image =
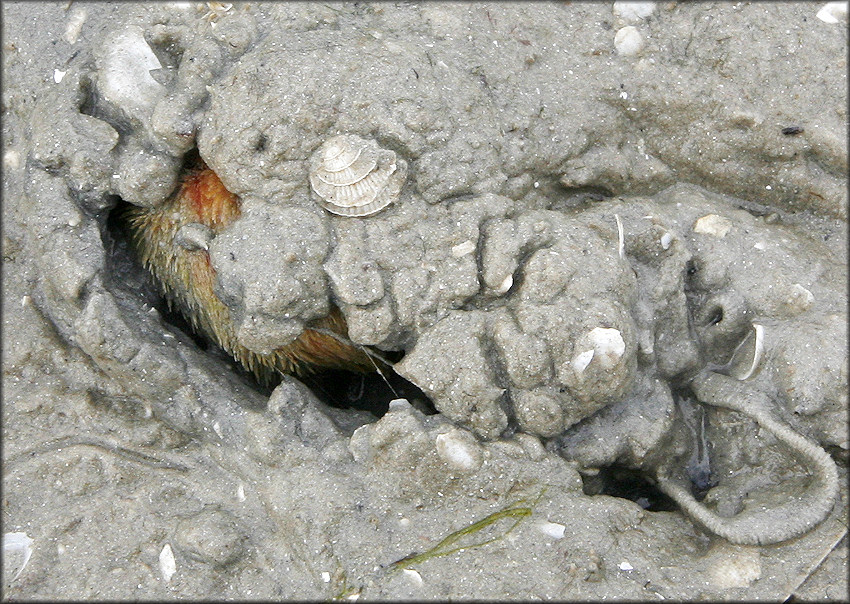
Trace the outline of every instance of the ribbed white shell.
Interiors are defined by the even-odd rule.
[[[310,172],[311,187],[318,197],[318,203],[328,211],[338,215],[354,217],[368,216],[379,211],[397,199],[403,183],[403,171],[397,172],[396,154],[392,151],[380,149],[374,141],[368,141],[354,135],[338,135],[327,140],[315,153],[311,161]]]

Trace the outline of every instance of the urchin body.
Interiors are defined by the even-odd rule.
[[[226,189],[218,176],[198,158],[182,177],[180,186],[168,201],[156,208],[130,207],[125,217],[138,258],[151,273],[170,306],[179,310],[197,331],[216,343],[262,381],[267,381],[277,372],[300,375],[323,369],[342,369],[352,371],[373,371],[376,365],[361,348],[348,344],[346,323],[338,309],[333,308],[329,315],[316,321],[295,340],[267,354],[261,354],[249,349],[238,342],[230,311],[214,292],[216,275],[205,244],[191,245],[185,241],[187,232],[207,230],[214,237],[240,217],[240,199]]]

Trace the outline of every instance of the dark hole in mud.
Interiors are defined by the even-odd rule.
[[[548,197],[555,200],[548,208],[554,211],[566,211],[579,208],[595,202],[602,201],[612,196],[612,192],[603,187],[590,185],[584,186],[565,187],[559,183],[550,183],[548,186],[551,192]]]
[[[583,487],[583,492],[588,495],[605,495],[627,499],[633,501],[648,511],[673,511],[679,509],[673,500],[659,490],[651,480],[642,472],[621,466],[611,465],[599,469],[598,473],[594,475],[582,475]]]
[[[320,400],[333,407],[366,410],[379,417],[387,412],[391,399],[405,398],[426,414],[436,414],[437,411],[424,393],[416,386],[388,369],[383,369],[383,376],[377,372],[363,374],[337,370],[323,372],[300,378]]]
[[[724,312],[722,306],[716,306],[710,310],[708,316],[707,325],[711,326],[719,324],[723,320],[724,316]]]
[[[247,383],[265,396],[269,396],[280,382],[280,378],[274,377],[267,383],[263,383],[215,344],[194,331],[190,323],[180,312],[170,309],[166,300],[158,291],[151,276],[135,257],[130,248],[128,229],[121,216],[131,205],[116,197],[116,204],[106,217],[102,238],[107,252],[109,278],[113,287],[132,290],[135,298],[144,304],[157,310],[164,323],[181,332],[201,350],[220,359]],[[436,414],[436,410],[425,394],[417,387],[388,368],[382,368],[382,373],[374,372],[365,374],[340,370],[326,370],[298,378],[323,402],[336,408],[366,410],[379,418],[387,412],[391,399],[404,398],[426,414]],[[381,356],[394,364],[403,358],[403,352],[381,352]]]

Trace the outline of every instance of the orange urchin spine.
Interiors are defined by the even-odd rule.
[[[171,308],[177,308],[190,322],[194,329],[214,341],[262,381],[267,383],[275,372],[303,375],[324,368],[342,369],[365,372],[376,370],[376,365],[363,350],[325,333],[308,328],[294,341],[265,355],[254,352],[238,343],[229,310],[214,293],[215,273],[206,249],[188,250],[174,242],[178,232],[186,224],[200,223],[218,234],[240,216],[240,199],[227,190],[216,174],[198,156],[184,172],[179,187],[172,197],[159,207],[153,209],[131,206],[124,215],[137,256],[151,273]],[[347,328],[343,315],[334,307],[329,315],[312,323],[310,327],[327,332],[332,332],[347,340]]]

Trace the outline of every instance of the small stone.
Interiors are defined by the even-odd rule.
[[[759,549],[755,547],[738,546],[724,543],[715,547],[713,551],[708,554],[706,562],[707,574],[712,585],[720,589],[741,588],[747,587],[761,576],[761,565]]]
[[[799,283],[795,283],[791,287],[784,304],[785,309],[793,315],[799,314],[809,309],[814,302],[814,297],[811,291],[804,287]]]
[[[620,55],[625,56],[632,56],[636,55],[642,51],[645,44],[643,38],[635,26],[627,26],[618,30],[615,35],[614,43],[616,52]]]
[[[235,519],[231,514],[225,511],[207,507],[195,516],[182,520],[178,525],[175,537],[175,545],[189,557],[198,561],[217,566],[224,566],[237,560],[243,553],[246,536],[242,534]]]
[[[694,223],[693,230],[696,233],[705,234],[720,238],[724,238],[732,228],[732,224],[730,220],[722,216],[714,214],[710,214],[700,218]]]

